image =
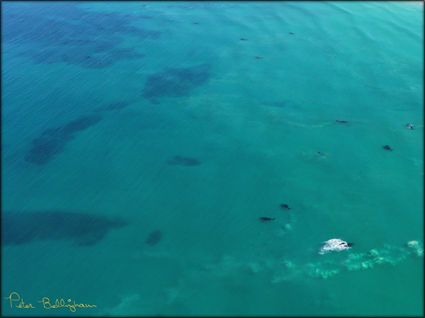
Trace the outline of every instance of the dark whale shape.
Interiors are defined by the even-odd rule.
[[[45,134],[55,137],[62,135],[67,136],[73,135],[78,132],[85,130],[98,123],[103,118],[96,115],[88,115],[86,116],[82,116],[65,124],[64,126],[53,129],[45,130]]]
[[[384,145],[383,148],[385,150],[389,151],[393,151],[392,147],[388,145]]]
[[[280,204],[280,207],[283,209],[287,210],[291,210],[291,209],[288,204]]]
[[[267,217],[259,217],[259,220],[263,222],[266,222],[275,220],[275,218]]]
[[[2,213],[2,245],[20,245],[42,240],[68,240],[79,246],[88,246],[96,244],[100,241],[113,229],[121,228],[128,223],[120,219],[113,219],[103,216],[86,213],[57,210],[50,210],[48,211],[32,211],[28,212],[24,211],[6,211]]]
[[[335,120],[337,123],[345,124],[349,122],[346,120],[337,120],[339,119]]]
[[[145,241],[145,243],[151,246],[153,246],[157,244],[162,240],[162,236],[163,236],[161,231],[159,230],[154,230],[156,231],[152,231],[148,236]]]
[[[40,136],[32,140],[30,148],[25,155],[25,160],[30,163],[39,165],[43,165],[49,162],[55,156],[64,150],[67,143],[73,139],[78,132],[85,130],[98,123],[103,118],[98,115],[90,115],[86,116],[82,116],[63,125],[54,128],[50,128],[43,131]]]
[[[201,164],[201,160],[200,162],[198,159],[187,157],[178,156],[174,156],[174,157],[168,160],[167,163],[170,165],[190,166],[196,166]]]

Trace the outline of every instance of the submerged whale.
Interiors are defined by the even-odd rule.
[[[336,119],[335,122],[338,123],[342,124],[346,124],[349,122],[346,120],[342,120]]]
[[[287,210],[291,210],[291,209],[288,204],[280,204],[280,208],[283,209]]]
[[[266,222],[275,220],[275,218],[269,217],[259,217],[259,220],[262,222]]]
[[[163,236],[161,231],[159,230],[154,230],[156,231],[152,231],[147,237],[145,241],[145,243],[151,246],[153,246],[157,244],[161,241],[162,237]]]
[[[2,245],[20,245],[42,240],[68,240],[79,246],[88,246],[96,244],[100,241],[113,229],[121,228],[127,224],[125,221],[87,213],[63,211],[59,210],[50,210],[46,211],[6,211],[2,213]]]

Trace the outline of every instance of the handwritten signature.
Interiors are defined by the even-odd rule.
[[[76,312],[80,308],[96,308],[97,306],[93,304],[78,303],[74,300],[70,299],[56,298],[54,302],[51,301],[49,297],[42,297],[42,299],[36,302],[41,304],[41,308],[49,310],[54,309],[67,308],[72,312]],[[23,297],[21,297],[19,293],[14,291],[10,293],[8,297],[4,298],[9,301],[10,308],[25,309],[33,309],[38,308],[29,302],[25,302]]]

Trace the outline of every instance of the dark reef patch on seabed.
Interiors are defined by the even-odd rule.
[[[30,46],[19,54],[30,57],[35,63],[55,63],[60,62],[77,65],[87,68],[103,68],[121,60],[132,58],[140,58],[145,56],[132,48],[119,48],[124,36],[133,36],[141,39],[158,37],[160,32],[133,26],[132,21],[139,23],[147,18],[146,15],[89,11],[82,8],[81,4],[63,2],[59,4],[50,3],[34,4],[19,3],[15,4],[9,3],[3,7],[3,43],[19,43],[21,47],[25,45]]]
[[[162,240],[162,236],[163,236],[161,231],[159,230],[154,230],[156,231],[152,231],[148,236],[145,241],[145,243],[151,246],[153,246],[157,244]]]
[[[76,133],[85,130],[99,122],[103,118],[98,115],[89,115],[87,116],[82,116],[74,120],[73,120],[62,126],[47,129],[42,132],[40,136],[32,140],[31,147],[28,151],[25,156],[26,161],[34,164],[41,165],[48,163],[53,157],[63,151],[66,144],[74,138]]]
[[[208,81],[210,77],[210,66],[206,64],[201,64],[193,67],[177,68],[167,68],[166,70],[155,73],[148,77],[143,90],[143,97],[153,102],[157,102],[157,98],[166,97],[180,97],[189,95],[192,90],[200,86]]]
[[[20,245],[42,240],[69,240],[78,246],[88,246],[96,244],[100,241],[113,229],[120,228],[128,224],[120,219],[113,219],[102,216],[78,212],[72,212],[57,210],[48,211],[34,211],[28,212],[6,211],[2,212],[2,245]]]
[[[174,157],[166,161],[170,165],[190,166],[196,166],[202,164],[200,163],[202,162],[197,159],[189,157],[175,156]]]

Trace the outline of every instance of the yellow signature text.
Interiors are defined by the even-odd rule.
[[[42,308],[47,310],[54,309],[59,309],[63,308],[67,309],[72,312],[76,312],[80,308],[96,308],[97,306],[93,304],[78,303],[74,300],[70,299],[57,298],[52,302],[49,297],[43,297],[37,302],[41,304]],[[23,297],[21,297],[19,293],[14,291],[9,294],[9,296],[4,298],[9,302],[10,308],[25,309],[31,309],[38,308],[29,302],[25,302]]]
[[[31,303],[25,303],[24,299],[16,292],[11,292],[8,297],[4,297],[9,301],[10,308],[28,309],[35,308]]]

